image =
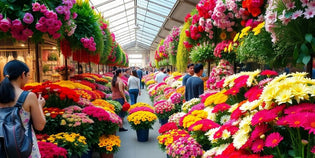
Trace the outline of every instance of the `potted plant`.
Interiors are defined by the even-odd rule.
[[[127,117],[127,119],[130,124],[132,128],[132,129],[136,130],[137,134],[137,137],[138,141],[143,142],[148,141],[149,129],[152,129],[152,125],[154,124],[157,117],[154,113],[146,111],[139,111],[131,114]]]
[[[175,105],[173,104],[169,101],[165,100],[160,100],[162,101],[159,101],[154,104],[155,112],[155,113],[159,119],[159,120],[161,124],[162,125],[166,123],[167,123],[169,116],[176,112],[175,109]]]
[[[120,137],[115,135],[101,135],[103,136],[99,137],[99,141],[96,150],[100,152],[101,156],[101,158],[113,158],[113,154],[117,152],[119,149],[121,141],[120,142]]]

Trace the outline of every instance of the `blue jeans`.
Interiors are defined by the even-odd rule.
[[[124,103],[125,103],[124,98],[117,98],[119,99],[115,99],[115,101],[118,101],[121,105],[122,107]],[[121,110],[119,114],[120,117],[123,118],[125,117],[125,112],[124,112]]]
[[[131,103],[131,105],[135,104],[137,102],[137,98],[139,93],[139,90],[137,89],[130,89],[129,92]]]

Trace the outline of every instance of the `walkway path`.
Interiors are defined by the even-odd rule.
[[[161,127],[157,119],[153,127],[154,128],[149,131],[149,140],[146,142],[138,142],[137,140],[136,131],[132,129],[131,128],[125,117],[124,124],[123,126],[129,130],[125,132],[117,132],[117,135],[120,136],[121,141],[121,145],[120,150],[118,153],[114,154],[114,158],[149,158],[147,157],[154,158],[166,158],[166,153],[162,151],[159,147],[159,145],[157,139],[156,139],[159,134],[157,130]],[[142,89],[141,92],[142,92],[141,96],[138,97],[138,102],[142,102],[147,103],[151,105],[153,105],[146,90]]]

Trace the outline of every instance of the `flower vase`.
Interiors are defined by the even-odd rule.
[[[114,154],[112,153],[109,154],[105,153],[100,153],[100,157],[103,158],[113,158],[114,156]]]
[[[138,129],[140,130],[136,130],[137,136],[137,140],[140,142],[144,142],[148,141],[149,133],[149,129]]]
[[[82,158],[92,158],[92,151],[93,153],[92,149],[88,149],[90,150],[86,153],[83,153],[81,157]]]
[[[161,126],[167,123],[168,122],[168,118],[164,118],[166,119],[159,119],[159,124],[160,122]]]

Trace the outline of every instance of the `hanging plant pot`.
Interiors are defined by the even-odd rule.
[[[144,142],[148,141],[149,133],[149,129],[138,129],[140,130],[136,130],[137,136],[137,140],[140,142]]]

